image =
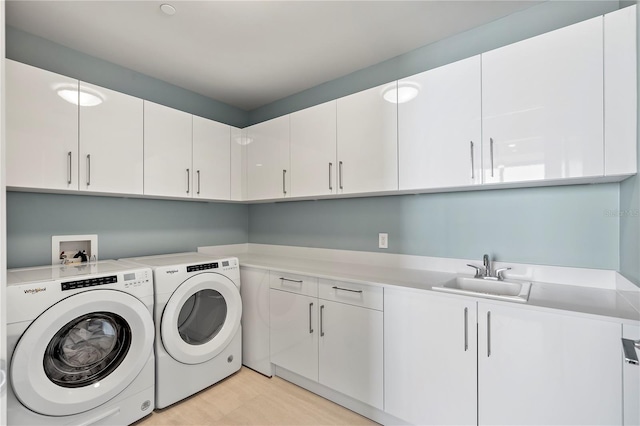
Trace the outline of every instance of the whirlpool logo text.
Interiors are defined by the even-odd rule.
[[[43,292],[47,290],[46,288],[39,287],[37,288],[25,289],[24,292],[26,294],[36,294],[40,292]]]
[[[174,270],[167,270],[166,273],[168,274],[172,274],[177,273],[180,271],[176,269]]]

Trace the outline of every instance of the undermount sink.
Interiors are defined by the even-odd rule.
[[[527,303],[531,286],[531,282],[525,282],[468,277],[459,276],[447,282],[441,286],[434,286],[433,290],[445,292],[469,295],[500,300],[504,300],[522,303]]]

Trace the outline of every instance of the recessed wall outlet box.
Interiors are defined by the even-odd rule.
[[[88,235],[78,235],[52,236],[52,264],[64,264],[87,263],[98,261],[98,237],[95,233]]]
[[[379,233],[379,248],[383,249],[387,249],[388,247],[388,234],[386,233]]]

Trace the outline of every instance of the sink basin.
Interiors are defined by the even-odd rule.
[[[445,292],[469,295],[500,300],[504,300],[522,303],[527,303],[531,286],[531,282],[524,282],[508,280],[501,281],[494,279],[490,279],[467,277],[460,276],[455,278],[440,286],[434,286],[433,290]]]

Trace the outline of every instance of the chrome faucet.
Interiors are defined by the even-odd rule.
[[[504,278],[503,273],[511,269],[510,267],[499,268],[495,270],[492,270],[490,258],[488,254],[483,254],[483,266],[478,266],[471,264],[466,265],[473,268],[476,269],[475,278],[479,278],[502,281]]]

